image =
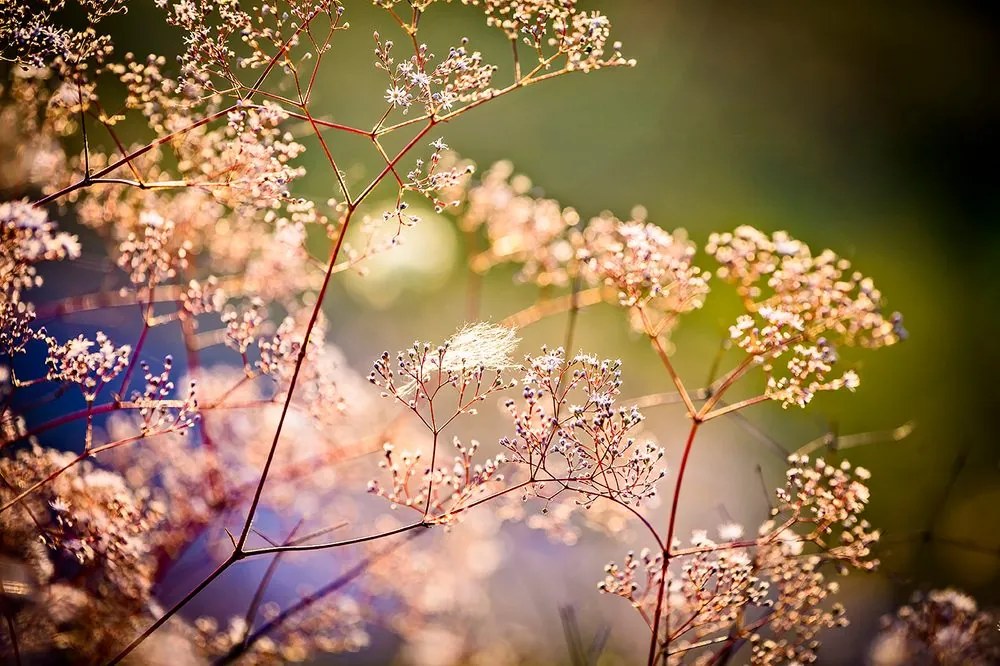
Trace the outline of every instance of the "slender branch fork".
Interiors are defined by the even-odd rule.
[[[648,653],[647,666],[653,666],[661,654],[665,663],[669,653],[669,613],[667,589],[668,572],[671,560],[686,553],[674,550],[677,522],[684,479],[697,434],[706,421],[729,414],[735,414],[742,409],[766,400],[767,396],[757,396],[731,404],[722,403],[725,393],[744,376],[753,364],[756,357],[750,355],[708,389],[704,404],[699,408],[695,407],[692,393],[688,391],[674,366],[658,332],[653,327],[641,303],[636,308],[655,352],[659,358],[676,389],[680,400],[684,405],[691,423],[682,451],[670,507],[665,541],[660,543],[662,559]],[[667,636],[661,645],[660,639],[660,624],[665,624]]]

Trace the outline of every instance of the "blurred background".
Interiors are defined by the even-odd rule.
[[[483,168],[507,158],[545,194],[577,208],[585,219],[606,209],[625,217],[636,203],[646,206],[651,220],[669,229],[683,227],[699,245],[712,233],[748,223],[767,231],[786,230],[818,250],[829,246],[876,280],[892,309],[903,312],[910,340],[878,353],[850,354],[863,380],[856,394],[821,396],[803,412],[766,404],[745,412],[749,423],[727,422],[706,427],[689,471],[680,528],[712,527],[729,517],[758,523],[767,508],[755,466],[761,463],[767,487],[780,484],[783,466],[768,437],[791,449],[828,433],[880,433],[913,421],[915,429],[904,441],[877,441],[844,454],[873,472],[871,522],[883,529],[882,568],[876,575],[848,577],[844,592],[854,624],[846,641],[829,641],[822,663],[856,664],[881,615],[906,600],[913,589],[958,586],[989,606],[1000,602],[1000,437],[996,434],[1000,279],[1000,190],[997,186],[1000,48],[997,12],[986,3],[761,3],[630,0],[601,4],[636,68],[565,77],[491,103],[440,130],[446,142]],[[371,287],[350,280],[330,298],[331,335],[361,373],[382,349],[398,350],[416,339],[443,340],[466,320],[466,276],[458,233],[430,214]],[[549,591],[512,600],[512,614],[526,598],[536,620],[558,625],[559,605],[579,607],[583,631],[635,621],[623,601],[595,598],[594,587],[609,553],[549,546],[540,535],[522,533],[509,546],[517,565],[503,570],[510,589]],[[368,2],[348,2],[348,19],[357,27],[339,36],[314,106],[340,122],[370,125],[382,112],[385,81],[372,67],[370,24],[392,30]],[[626,397],[669,389],[646,343],[610,308],[595,308],[581,313],[575,345],[597,355],[623,358]],[[689,385],[701,385],[736,310],[720,282],[706,309],[685,321],[675,336],[677,366]],[[476,11],[446,4],[429,10],[420,35],[440,48],[467,34],[473,45],[502,62],[506,51]],[[514,285],[511,271],[496,270],[484,282],[480,317],[497,321],[533,301],[538,292]],[[675,460],[685,431],[679,407],[660,407],[648,425]],[[119,51],[176,51],[176,35],[147,28],[118,38]],[[565,319],[558,318],[524,330],[523,353],[562,342]],[[312,173],[301,183],[302,193],[323,200],[335,192],[319,151],[313,151]],[[363,142],[338,146],[352,178],[362,179],[377,167]],[[146,6],[135,6],[126,20],[159,27]]]

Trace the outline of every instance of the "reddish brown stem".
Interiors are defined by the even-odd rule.
[[[269,451],[250,505],[249,511],[239,538],[236,544],[236,552],[242,552],[250,532],[258,505],[275,455],[282,431],[309,346],[309,339],[317,323],[339,253],[342,247],[353,211],[349,209],[328,262],[328,267],[309,320],[304,335],[291,377],[289,385]]]
[[[168,142],[181,135],[211,122],[226,115],[237,107],[233,105],[208,115],[180,129],[158,138],[146,145],[128,154],[104,168],[76,182],[42,198],[34,203],[35,207],[40,207],[75,191],[88,186],[96,179],[101,178],[121,167],[129,163],[136,158]]]
[[[680,496],[685,472],[696,435],[700,425],[700,421],[694,421],[687,438],[678,470],[678,476],[671,506],[666,539],[662,550],[663,560],[652,629],[647,666],[654,666],[658,652],[659,629],[663,608],[669,564],[671,557],[671,549],[675,531]]]

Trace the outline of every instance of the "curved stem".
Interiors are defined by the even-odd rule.
[[[430,523],[420,521],[387,531],[333,542],[314,544],[292,544],[263,547],[242,551],[245,557],[288,552],[304,552],[331,549],[364,543],[411,531],[423,527],[431,527]]]
[[[755,362],[758,357],[754,355],[748,355],[731,371],[720,381],[718,387],[716,388],[697,414],[698,419],[704,420],[705,416],[710,413],[717,403],[721,400],[728,389],[732,387]]]
[[[581,284],[581,277],[577,275],[573,277],[572,283],[571,300],[564,342],[563,348],[569,356],[572,354],[572,346],[580,309],[579,297]]]
[[[703,420],[706,421],[739,411],[747,407],[761,403],[770,400],[770,397],[766,395],[759,395],[734,403],[722,406],[707,413],[703,416]]]

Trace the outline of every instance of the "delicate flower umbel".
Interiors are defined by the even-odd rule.
[[[258,340],[260,329],[266,320],[266,308],[264,302],[258,298],[254,298],[241,313],[234,308],[228,310],[222,314],[222,323],[226,325],[226,344],[240,353],[244,358],[245,364],[247,364],[246,355],[249,348]]]
[[[851,369],[832,377],[838,357],[836,345],[859,345],[872,348],[890,345],[906,337],[900,314],[882,315],[882,296],[870,279],[850,270],[850,263],[828,250],[814,257],[806,245],[779,231],[770,237],[751,227],[743,226],[730,233],[712,235],[706,249],[720,264],[718,276],[735,285],[748,311],[730,329],[730,338],[749,355],[748,361],[762,368],[765,378],[764,397],[780,402],[784,408],[793,405],[805,407],[819,391],[853,390],[861,383],[857,373]]]
[[[214,276],[209,276],[203,280],[191,279],[182,295],[181,306],[184,311],[193,317],[193,321],[197,322],[197,315],[220,312],[227,300],[225,290],[220,286],[218,278]]]
[[[46,261],[78,258],[80,247],[76,237],[56,230],[56,225],[50,221],[44,210],[21,201],[0,203],[0,313],[0,348],[11,354],[22,352],[30,340],[44,337],[44,332],[33,327],[35,312],[33,305],[24,300],[24,292],[42,284],[43,280],[37,270],[37,264]]]
[[[143,211],[139,217],[140,231],[131,233],[119,246],[118,264],[129,276],[131,283],[136,287],[146,287],[151,288],[173,278],[178,270],[187,266],[188,247],[168,247],[175,227],[174,221],[164,218],[156,211]]]
[[[24,201],[0,203],[0,273],[3,277],[1,297],[4,303],[20,302],[22,291],[42,285],[42,278],[38,275],[36,264],[46,261],[74,259],[80,256],[80,246],[76,236],[58,231],[55,223],[50,221],[44,209],[35,207]]]
[[[35,319],[35,312],[31,305],[22,301],[16,302],[8,301],[0,303],[0,347],[12,354],[23,352],[30,341],[40,338],[44,339],[44,329],[36,330],[32,325]]]
[[[826,338],[821,337],[810,343],[805,343],[805,323],[801,315],[766,306],[751,315],[741,315],[730,329],[730,338],[760,366],[765,376],[765,397],[781,403],[784,408],[793,405],[805,407],[819,391],[855,390],[861,381],[855,371],[847,370],[840,377],[830,378],[839,355]],[[777,363],[779,358],[785,363]]]
[[[433,203],[436,212],[440,213],[448,206],[454,207],[460,205],[460,198],[469,176],[475,171],[474,166],[468,162],[461,162],[442,140],[439,139],[430,144],[434,151],[427,162],[418,159],[415,166],[407,175],[408,182],[405,188],[414,190],[426,197]]]
[[[217,200],[232,208],[275,209],[290,199],[289,187],[292,181],[304,174],[304,169],[291,163],[306,150],[282,125],[287,116],[286,112],[276,105],[265,103],[258,107],[235,110],[230,113],[226,127],[204,133],[199,141],[189,140],[176,146],[181,158],[179,166],[182,174],[211,191]]]
[[[502,480],[497,468],[507,459],[501,455],[480,464],[472,460],[479,443],[473,442],[466,446],[456,437],[454,441],[458,454],[451,466],[437,466],[440,433],[462,414],[476,414],[476,405],[491,395],[515,385],[504,378],[505,371],[513,365],[511,354],[518,341],[514,329],[479,322],[465,327],[436,349],[428,343],[416,343],[408,350],[398,352],[394,371],[387,351],[376,362],[368,380],[383,389],[382,395],[406,405],[421,421],[432,437],[429,466],[421,462],[421,453],[407,451],[395,456],[393,444],[384,445],[385,459],[380,465],[391,473],[392,484],[386,489],[376,481],[369,482],[369,492],[381,495],[393,502],[421,510],[425,521],[450,523],[489,482]]]
[[[186,50],[180,57],[182,85],[224,90],[232,86],[244,85],[240,78],[241,71],[261,70],[272,60],[274,50],[282,48],[292,51],[300,44],[301,26],[324,14],[335,22],[343,10],[340,4],[329,0],[302,2],[295,0],[274,0],[248,11],[238,2],[231,0],[213,3],[204,3],[191,0],[156,0],[156,5],[164,10],[167,22],[183,30],[189,36],[185,40]],[[314,58],[322,55],[328,47],[317,44],[310,53]]]
[[[41,0],[33,3],[5,2],[0,8],[0,34],[4,35],[0,47],[0,60],[17,63],[21,67],[43,67],[54,61],[73,64],[78,71],[87,69],[84,63],[90,60],[100,63],[109,50],[110,38],[106,35],[98,35],[92,27],[78,30],[56,23],[56,17],[65,4],[65,0]],[[85,9],[88,22],[93,25],[110,15],[126,11],[126,0],[82,0],[78,3]]]
[[[748,637],[751,647],[750,662],[763,666],[774,666],[791,663],[812,663],[817,660],[820,643],[818,637],[821,631],[848,625],[844,607],[839,603],[830,603],[829,599],[839,591],[839,583],[827,581],[821,567],[824,559],[819,555],[800,556],[796,548],[788,548],[779,540],[763,544],[756,554],[756,566],[772,585],[773,597],[768,600],[769,613],[765,622],[756,622],[761,625],[755,631],[752,623],[743,631],[753,630]]]
[[[828,601],[838,592],[838,584],[827,580],[825,564],[871,570],[877,563],[870,558],[870,548],[879,536],[860,516],[867,503],[866,470],[843,463],[837,466],[793,456],[785,487],[777,491],[779,505],[753,538],[745,538],[742,526],[731,522],[719,527],[720,543],[710,539],[704,530],[695,530],[688,545],[675,539],[670,548],[672,566],[665,567],[662,552],[645,549],[637,556],[630,551],[623,564],[609,563],[598,590],[626,598],[651,626],[658,605],[661,582],[665,588],[664,604],[670,614],[658,643],[668,654],[668,663],[679,664],[687,660],[712,659],[728,653],[738,642],[750,641],[752,664],[812,663],[816,658],[820,630],[846,625],[843,606]]]
[[[469,51],[467,38],[463,38],[460,45],[451,47],[446,57],[435,67],[431,80],[441,86],[438,92],[432,93],[431,100],[432,104],[443,111],[451,111],[456,103],[472,102],[487,97],[491,92],[491,84],[497,67],[484,62],[482,54],[478,51]]]
[[[712,234],[705,249],[719,264],[718,277],[734,284],[751,312],[768,308],[801,318],[803,336],[811,340],[824,335],[833,343],[854,344],[872,348],[890,345],[906,337],[900,314],[884,315],[882,308],[882,295],[870,279],[851,269],[851,263],[827,249],[814,257],[808,246],[783,232],[777,232],[770,237],[749,226],[741,226],[731,233]]]
[[[173,357],[168,355],[164,358],[162,372],[154,373],[145,361],[140,362],[140,367],[143,373],[145,388],[142,392],[135,392],[132,397],[132,402],[140,406],[138,412],[140,419],[140,433],[144,436],[173,432],[183,433],[194,426],[199,417],[198,412],[198,404],[195,394],[196,382],[191,380],[184,395],[178,396],[171,376],[173,369]]]
[[[780,504],[774,511],[773,523],[779,524],[783,517],[792,518],[803,531],[803,540],[815,543],[824,549],[826,557],[863,569],[875,569],[878,561],[870,559],[871,547],[879,540],[879,534],[861,515],[868,503],[870,495],[866,482],[871,474],[863,467],[853,468],[846,460],[835,466],[818,457],[810,463],[809,457],[792,455],[789,459],[790,466],[786,474],[786,487],[776,492]],[[761,532],[768,531],[765,524]]]
[[[457,437],[452,441],[457,453],[450,465],[439,466],[432,470],[426,467],[419,452],[403,452],[396,455],[393,445],[386,443],[383,448],[385,458],[380,463],[380,467],[390,473],[391,485],[386,489],[376,479],[368,483],[369,492],[384,497],[394,506],[407,506],[425,514],[424,521],[431,523],[448,524],[460,519],[473,500],[483,495],[505,479],[499,470],[507,460],[503,453],[479,463],[475,462],[474,457],[480,445],[475,439],[465,446]]]
[[[621,385],[620,361],[602,360],[584,354],[567,361],[562,348],[551,351],[543,349],[542,355],[527,358],[523,386],[523,404],[508,399],[506,406],[514,423],[515,436],[501,440],[501,444],[510,451],[512,461],[523,466],[535,484],[535,493],[543,498],[546,481],[577,492],[581,503],[590,504],[600,497],[635,506],[656,495],[656,483],[667,473],[661,464],[665,451],[652,440],[638,440],[638,429],[644,417],[635,407],[615,406]]]
[[[845,388],[853,392],[861,382],[856,372],[852,370],[845,371],[842,376],[830,379],[828,376],[837,360],[837,354],[824,339],[820,338],[814,345],[795,345],[792,349],[792,354],[787,363],[787,375],[778,377],[773,375],[769,366],[765,365],[764,370],[767,375],[766,396],[781,403],[784,408],[792,404],[802,407],[809,403],[817,392],[841,390]]]
[[[116,347],[104,333],[99,331],[92,340],[81,335],[64,343],[60,343],[53,338],[48,338],[49,349],[46,364],[48,368],[47,379],[78,385],[88,401],[93,402],[100,390],[128,367],[131,353],[131,345],[125,345]]]
[[[610,22],[605,16],[597,12],[579,12],[576,6],[576,0],[483,0],[488,24],[502,29],[510,40],[522,42],[536,53],[539,63],[550,63],[560,58],[565,58],[565,69],[587,71],[609,66],[632,66],[636,61],[626,59],[620,52],[621,45],[616,42],[610,45],[611,53],[606,53],[610,31]]]
[[[304,345],[308,313],[300,313],[300,316],[287,316],[272,336],[261,337],[258,341],[260,356],[254,367],[257,372],[271,377],[276,382],[279,393],[288,389],[305,346],[305,353],[298,371],[297,405],[304,407],[319,423],[330,424],[346,410],[345,397],[337,385],[341,362],[338,355],[325,343],[326,323],[322,316],[318,319],[308,340],[308,345]]]
[[[447,55],[434,67],[429,66],[436,56],[428,50],[426,43],[417,45],[412,56],[397,61],[394,56],[394,43],[390,40],[384,40],[376,31],[375,38],[376,67],[389,74],[389,85],[383,95],[391,110],[398,109],[405,115],[415,103],[429,115],[444,114],[456,110],[457,105],[484,99],[492,92],[491,81],[498,67],[484,62],[482,53],[468,50],[468,39],[463,38],[460,45],[451,47]]]
[[[738,317],[736,323],[729,328],[730,338],[741,349],[763,362],[780,356],[794,340],[801,339],[805,324],[801,316],[779,309],[768,307],[763,307],[753,315],[745,314]]]
[[[592,281],[609,285],[617,289],[620,304],[631,310],[633,327],[652,336],[657,336],[671,330],[679,315],[701,307],[708,292],[708,273],[691,264],[696,249],[681,229],[673,234],[653,224],[641,221],[622,222],[608,213],[591,221],[583,232],[583,247],[579,254]]]
[[[674,652],[667,663],[680,664],[686,656],[697,655],[703,641],[725,635],[746,612],[753,609],[769,609],[772,603],[769,599],[771,584],[759,573],[750,553],[744,548],[722,549],[700,532],[692,536],[691,547],[701,551],[685,559],[678,570],[668,569],[667,590],[670,617],[667,623],[669,634],[667,638]],[[637,555],[633,552],[627,553],[623,564],[609,563],[605,568],[605,578],[597,585],[600,592],[624,597],[649,623],[654,615],[659,586],[663,573],[663,556],[661,552],[644,549]]]

